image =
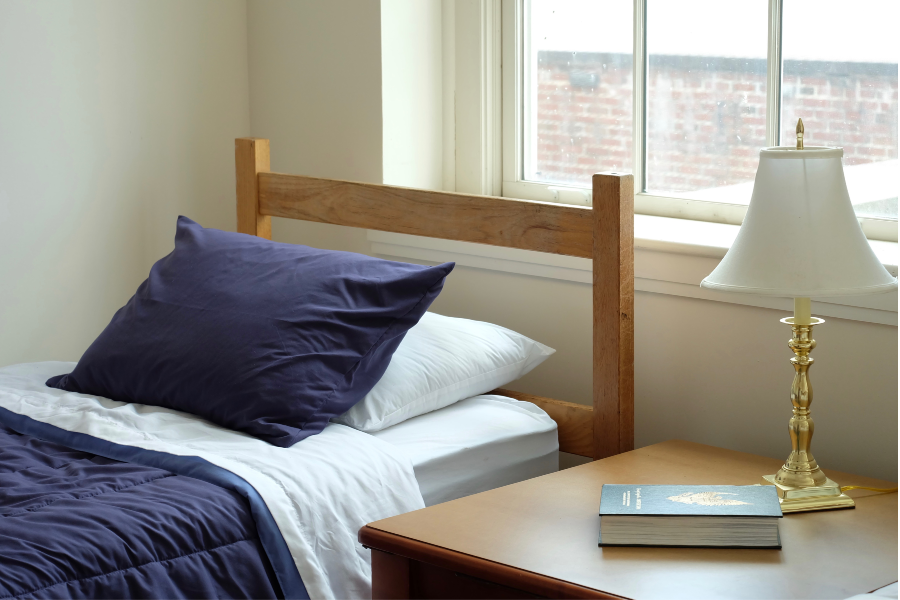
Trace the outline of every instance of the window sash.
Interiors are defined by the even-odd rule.
[[[504,0],[502,10],[503,118],[503,172],[502,195],[542,201],[582,205],[590,204],[590,189],[524,180],[525,135],[529,130],[525,108],[525,82],[524,64],[526,53],[525,25],[527,21],[529,0]],[[647,153],[646,133],[648,57],[646,41],[647,21],[647,0],[634,0],[633,63],[634,67],[633,82],[633,172],[636,184],[635,213],[642,214],[741,225],[748,206],[692,199],[689,193],[680,196],[646,193],[646,163]],[[768,0],[766,143],[771,147],[780,144],[781,109],[783,0]],[[897,220],[860,217],[861,226],[870,239],[897,241]]]

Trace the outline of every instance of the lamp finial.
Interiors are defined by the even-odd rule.
[[[803,139],[804,135],[804,126],[801,118],[799,118],[796,128],[797,140],[796,145],[796,149],[800,150],[804,149]]]

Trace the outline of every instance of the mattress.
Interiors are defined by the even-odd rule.
[[[419,416],[372,434],[396,447],[411,460],[425,504],[429,506],[557,471],[559,462],[557,425],[546,413],[533,404],[495,395],[483,395],[464,400],[439,410]]]

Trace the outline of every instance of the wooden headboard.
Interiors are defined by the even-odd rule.
[[[602,173],[593,175],[593,208],[316,178],[270,172],[269,140],[239,137],[236,142],[237,231],[270,239],[272,216],[438,238],[457,240],[593,259],[593,406],[588,406],[501,389],[504,395],[533,402],[546,411],[559,425],[560,450],[597,459],[634,449],[633,407],[634,403],[633,250],[633,179],[630,174]]]

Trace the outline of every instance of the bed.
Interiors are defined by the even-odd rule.
[[[594,390],[592,407],[500,389],[405,421],[369,435],[338,424],[285,449],[177,411],[46,389],[43,380],[72,366],[48,363],[0,368],[0,453],[0,517],[7,526],[0,540],[0,556],[16,558],[0,566],[0,597],[201,597],[366,597],[369,589],[369,554],[355,541],[356,530],[368,522],[555,470],[558,450],[598,459],[633,448],[633,220],[631,176],[618,174],[594,175],[593,209],[489,197],[428,191],[270,173],[268,140],[236,139],[238,232],[270,239],[273,216],[556,253],[594,259]]]

